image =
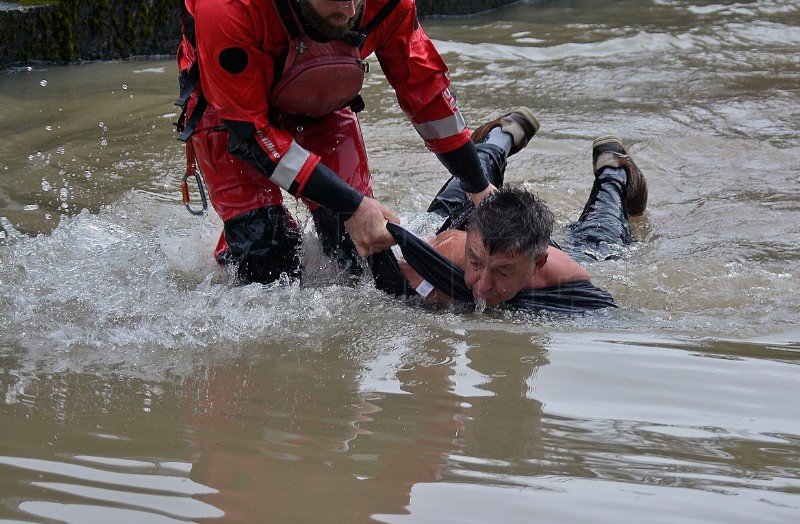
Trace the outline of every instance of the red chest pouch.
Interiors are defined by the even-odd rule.
[[[270,96],[270,105],[281,112],[299,116],[320,117],[342,108],[350,103],[362,89],[368,64],[360,58],[360,49],[339,40],[323,43],[317,42],[305,36],[291,40],[289,48],[289,53],[282,74],[272,89]]]

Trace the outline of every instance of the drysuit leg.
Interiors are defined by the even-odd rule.
[[[209,192],[209,198],[215,210],[223,221],[224,226],[215,254],[218,263],[235,268],[236,278],[241,283],[255,282],[265,284],[275,281],[283,272],[292,278],[299,277],[300,263],[300,238],[299,229],[291,216],[283,205],[281,190],[252,164],[239,159],[228,151],[228,135],[213,107],[209,106],[204,113],[197,130],[190,139],[196,155],[197,163]]]
[[[237,281],[244,284],[253,282],[267,284],[277,280],[283,273],[293,279],[300,278],[301,246],[301,236],[296,224],[283,206],[269,206],[245,213],[224,222],[224,239],[227,245],[215,256],[221,265],[231,265],[236,268]]]

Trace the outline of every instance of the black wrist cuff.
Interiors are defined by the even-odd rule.
[[[329,209],[341,217],[344,222],[352,217],[363,199],[364,195],[340,179],[332,170],[320,163],[314,169],[304,187],[301,196]]]
[[[437,157],[450,173],[461,180],[462,188],[468,193],[478,193],[486,189],[489,185],[489,181],[481,166],[474,143],[470,140],[456,150],[446,153],[437,154]]]

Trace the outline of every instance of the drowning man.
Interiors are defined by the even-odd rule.
[[[473,134],[481,163],[492,184],[500,188],[475,207],[455,177],[447,182],[427,209],[447,219],[429,245],[395,223],[387,225],[405,255],[396,266],[372,267],[377,287],[398,296],[416,293],[431,301],[473,301],[489,307],[504,306],[516,309],[575,313],[616,306],[610,294],[592,284],[590,274],[574,259],[597,260],[617,258],[634,239],[629,226],[629,216],[642,215],[647,205],[647,188],[645,178],[618,137],[611,135],[601,136],[593,141],[592,164],[595,178],[591,193],[579,219],[568,226],[565,252],[551,237],[555,218],[544,202],[526,189],[502,186],[507,158],[521,150],[539,129],[539,122],[529,109],[524,107],[479,127]]]

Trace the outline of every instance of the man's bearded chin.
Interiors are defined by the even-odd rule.
[[[340,25],[333,24],[319,14],[311,5],[307,0],[297,0],[297,3],[300,8],[303,19],[312,29],[329,38],[336,39],[342,38],[351,30],[359,16],[363,8],[363,1],[352,0],[358,2],[356,14],[353,18],[348,20],[346,24]],[[335,15],[331,15],[331,17],[339,16],[344,17],[343,13],[340,12]]]

